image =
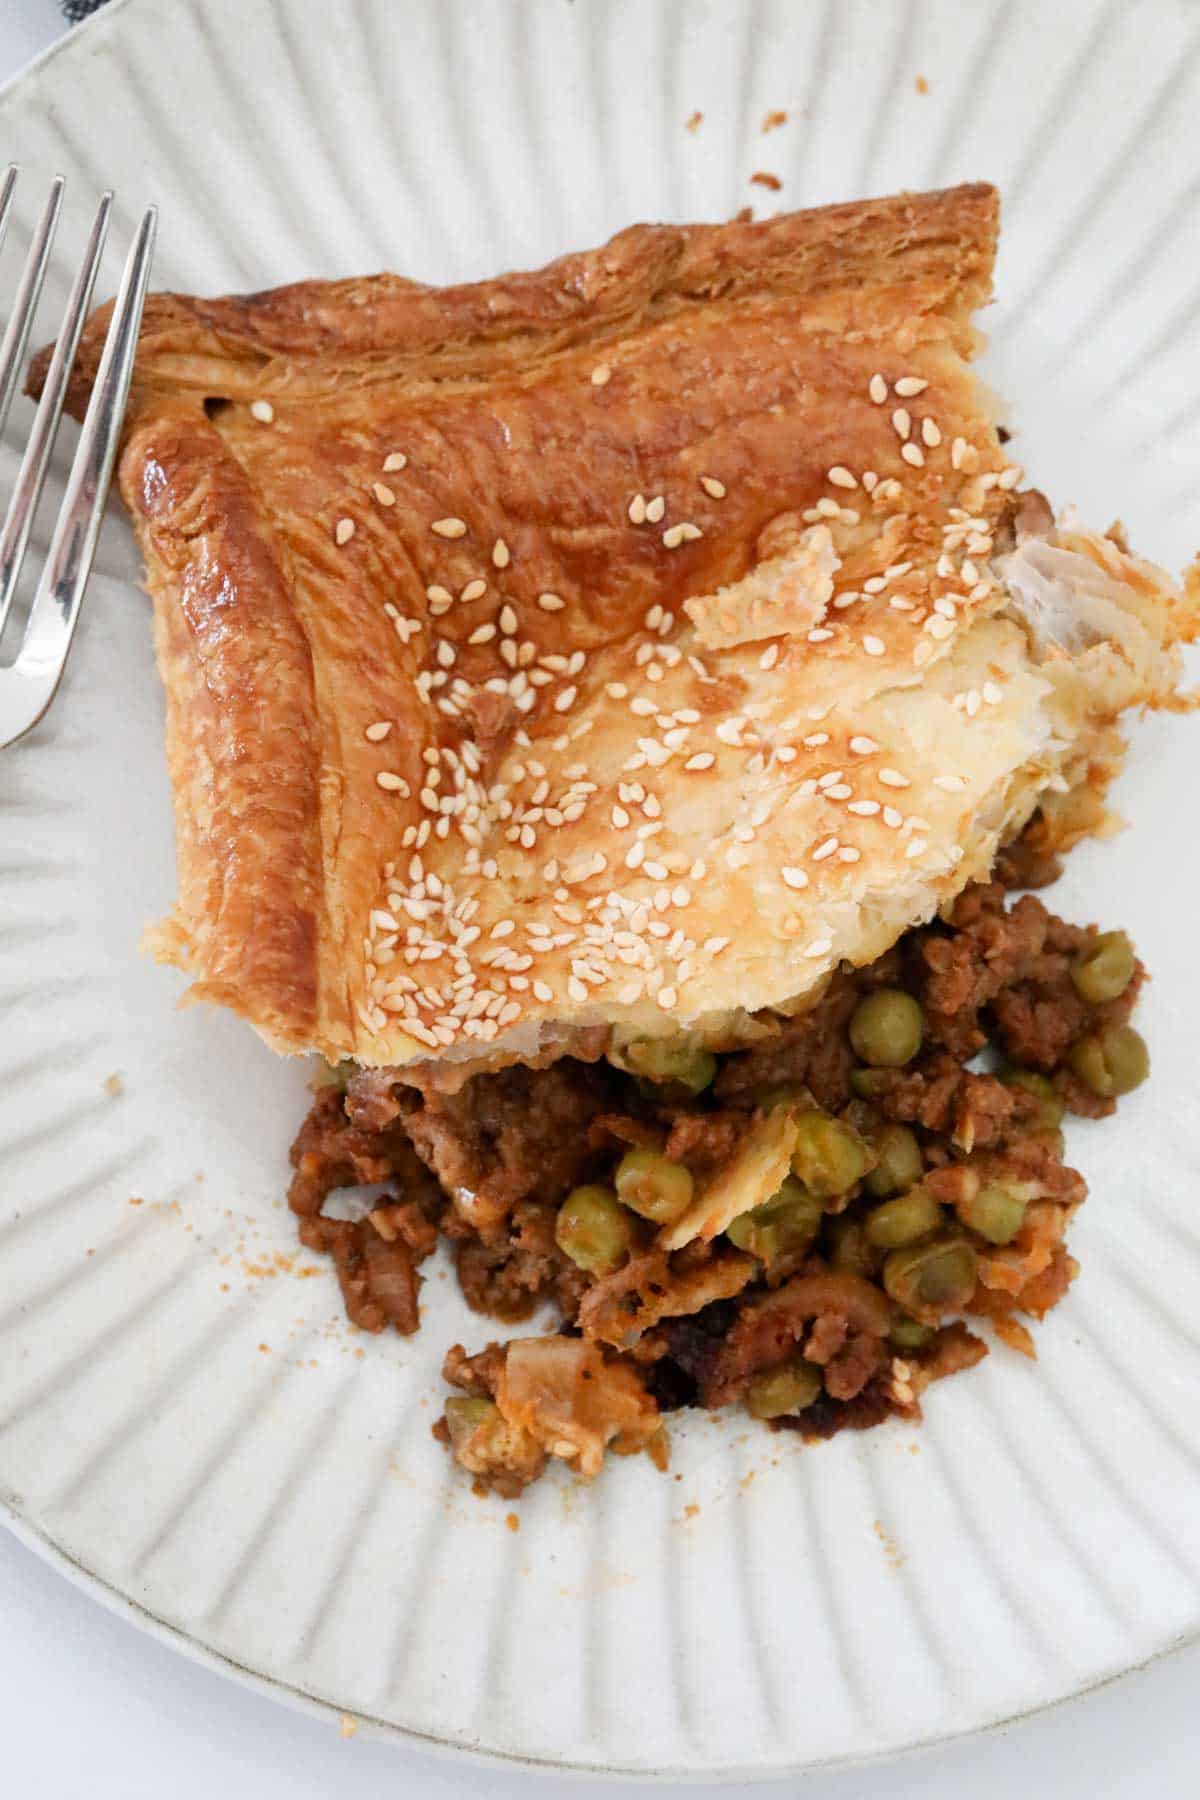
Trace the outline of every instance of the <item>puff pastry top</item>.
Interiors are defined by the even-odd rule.
[[[997,218],[995,190],[978,185],[717,226],[639,227],[537,272],[438,290],[387,275],[216,300],[157,295],[147,305],[119,481],[145,556],[168,706],[168,750],[177,808],[180,898],[156,948],[195,975],[195,995],[232,1006],[279,1048],[385,1065],[509,1052],[533,1057],[566,1031],[661,1031],[802,995],[841,955],[865,960],[987,865],[998,834],[1058,770],[1087,698],[1054,721],[1053,691],[989,559],[1012,542],[1013,470],[970,371],[973,309],[988,296]],[[72,398],[81,406],[103,338],[103,314],[89,324]],[[1104,693],[1106,715],[1170,679],[1143,671]]]

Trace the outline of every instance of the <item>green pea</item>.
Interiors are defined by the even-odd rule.
[[[1001,1245],[1011,1242],[1024,1224],[1026,1202],[999,1185],[985,1184],[972,1197],[958,1201],[956,1209],[962,1222],[992,1244]]]
[[[768,1420],[805,1410],[818,1398],[822,1388],[822,1373],[820,1368],[798,1357],[784,1365],[756,1376],[751,1382],[745,1396],[746,1409],[756,1418]]]
[[[856,1274],[868,1279],[874,1279],[878,1261],[868,1241],[864,1225],[860,1220],[844,1215],[829,1217],[825,1223],[825,1229],[829,1261],[834,1268]]]
[[[866,1176],[866,1188],[877,1199],[906,1191],[920,1180],[923,1172],[923,1159],[917,1138],[911,1130],[901,1124],[887,1124],[873,1137],[873,1147],[878,1160],[876,1166]]]
[[[792,1178],[787,1178],[773,1199],[734,1218],[725,1232],[736,1247],[756,1256],[768,1265],[807,1248],[818,1232],[822,1217],[822,1202]]]
[[[714,1055],[685,1035],[671,1037],[646,1037],[635,1039],[625,1045],[621,1054],[622,1064],[631,1072],[658,1084],[663,1084],[686,1091],[690,1095],[698,1094],[711,1084],[716,1074],[717,1061]]]
[[[897,988],[880,988],[866,996],[857,1006],[850,1020],[849,1033],[852,1046],[860,1060],[874,1067],[895,1068],[908,1064],[920,1049],[923,1031],[923,1019],[920,1006],[912,996]]]
[[[444,1414],[452,1445],[457,1448],[462,1442],[473,1435],[481,1427],[489,1427],[500,1420],[499,1408],[491,1401],[483,1398],[461,1397],[451,1397],[444,1402]]]
[[[918,1186],[906,1193],[885,1202],[867,1215],[865,1226],[868,1241],[875,1249],[894,1250],[910,1244],[938,1229],[944,1221],[943,1209],[928,1192]]]
[[[893,1321],[889,1331],[889,1341],[895,1349],[912,1352],[925,1348],[935,1335],[933,1328],[905,1314],[899,1314]]]
[[[874,1158],[864,1141],[851,1126],[819,1111],[812,1110],[800,1114],[797,1120],[797,1137],[791,1163],[792,1171],[811,1192],[823,1199],[845,1193],[873,1166]]]
[[[617,1168],[615,1182],[618,1197],[622,1203],[644,1218],[661,1225],[675,1223],[687,1209],[693,1197],[693,1177],[683,1164],[672,1161],[657,1151],[646,1147],[638,1147],[626,1152]]]
[[[859,1099],[868,1101],[877,1099],[888,1091],[892,1084],[891,1071],[886,1069],[864,1068],[854,1068],[850,1074],[850,1083],[853,1091]]]
[[[1071,978],[1080,997],[1090,1004],[1097,1005],[1116,999],[1125,991],[1134,975],[1136,963],[1134,950],[1128,936],[1120,930],[1101,934],[1078,953],[1071,966]]]
[[[1126,1025],[1113,1027],[1081,1038],[1072,1045],[1068,1054],[1068,1061],[1075,1074],[1098,1096],[1106,1098],[1126,1094],[1140,1085],[1149,1073],[1149,1053],[1144,1040],[1134,1028]]]
[[[893,1250],[885,1259],[883,1270],[884,1285],[889,1295],[900,1307],[918,1317],[962,1310],[971,1298],[976,1284],[977,1260],[972,1246],[958,1234],[945,1234],[937,1238],[914,1246]]]
[[[1019,1089],[1035,1097],[1040,1102],[1034,1120],[1038,1128],[1052,1128],[1060,1125],[1065,1109],[1064,1103],[1048,1078],[1039,1072],[1019,1067],[1014,1067],[1004,1071],[999,1077],[1006,1086]]]
[[[559,1208],[555,1226],[555,1239],[560,1249],[581,1269],[598,1276],[610,1274],[625,1261],[633,1242],[633,1222],[611,1189],[598,1185],[583,1185],[573,1189]]]

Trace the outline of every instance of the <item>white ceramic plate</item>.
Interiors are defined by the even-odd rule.
[[[1195,801],[1200,725],[1157,719],[1143,728],[1121,794],[1133,833],[1078,855],[1056,898],[1067,914],[1129,924],[1157,975],[1142,1010],[1157,1073],[1110,1127],[1071,1131],[1094,1194],[1074,1233],[1084,1277],[1040,1333],[1037,1367],[1005,1352],[932,1394],[919,1432],[898,1425],[812,1449],[722,1420],[678,1428],[667,1479],[642,1459],[615,1464],[592,1490],[549,1478],[525,1500],[514,1536],[502,1502],[473,1499],[430,1437],[443,1346],[486,1336],[443,1273],[426,1287],[426,1328],[417,1340],[355,1338],[325,1266],[308,1279],[283,1205],[286,1145],[304,1107],[304,1071],[278,1063],[230,1017],[172,1006],[183,984],[138,957],[138,934],[174,891],[159,693],[128,530],[109,521],[68,682],[50,725],[0,765],[0,1496],[16,1529],[107,1597],[248,1678],[412,1736],[518,1758],[627,1770],[759,1774],[909,1746],[1016,1716],[1108,1678],[1200,1629],[1200,1228],[1197,1224]],[[1200,13],[1193,4],[741,3],[551,0],[125,0],[0,96],[0,154],[26,163],[17,228],[0,270],[9,284],[47,177],[61,167],[70,189],[39,337],[49,336],[96,189],[116,185],[118,245],[146,200],[162,205],[158,283],[203,293],[388,266],[443,281],[533,263],[643,217],[694,218],[986,175],[1007,196],[991,379],[1018,402],[1019,452],[1035,479],[1103,524],[1120,508],[1140,546],[1178,566],[1200,545],[1197,190],[1200,186]],[[781,176],[780,196],[748,184],[756,169]]]

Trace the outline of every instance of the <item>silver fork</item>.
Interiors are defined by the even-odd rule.
[[[0,749],[12,744],[36,725],[50,706],[63,672],[95,552],[127,398],[156,232],[157,209],[149,207],[144,214],[129,251],[102,355],[52,538],[16,658],[0,668]],[[4,629],[24,558],[84,321],[87,315],[108,229],[113,194],[101,197],[83,263],[73,285],[0,536],[0,634]],[[4,428],[33,325],[61,206],[64,182],[60,175],[53,182],[19,282],[15,302],[0,342],[0,433]],[[4,238],[19,172],[11,164],[0,187],[0,246]]]

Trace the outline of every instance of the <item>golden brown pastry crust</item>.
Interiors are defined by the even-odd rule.
[[[975,344],[971,313],[988,295],[997,219],[995,190],[978,185],[717,226],[640,227],[538,272],[438,291],[388,275],[217,300],[155,295],[147,304],[119,480],[147,561],[169,709],[168,750],[177,808],[181,898],[157,948],[281,1047],[388,1065],[504,1044],[531,1059],[548,1032],[604,1025],[635,1031],[781,1001],[813,984],[839,954],[865,958],[960,887],[999,829],[1038,789],[1000,790],[1039,748],[1038,695],[1019,628],[991,618],[1006,600],[986,561],[1010,527],[1013,478],[966,362]],[[83,406],[104,335],[103,311],[87,329],[70,403]],[[1006,696],[975,724],[980,692],[1000,683]],[[762,620],[778,597],[778,635]]]

